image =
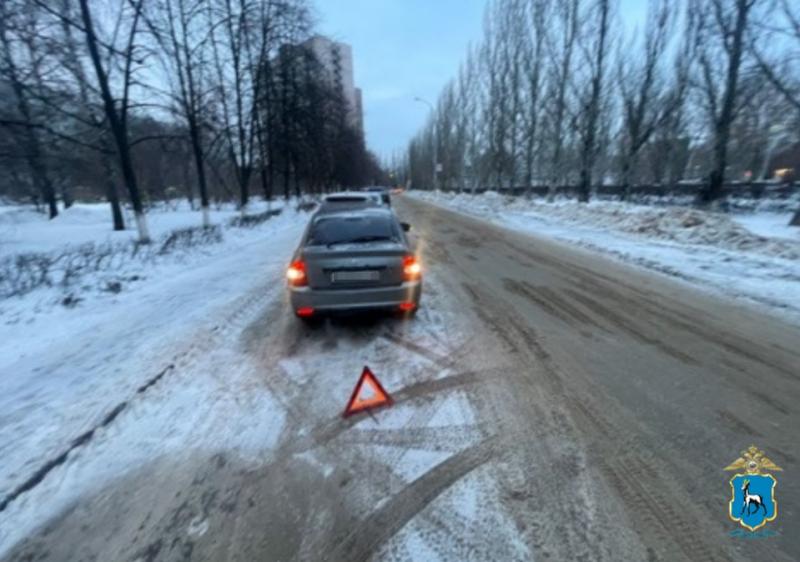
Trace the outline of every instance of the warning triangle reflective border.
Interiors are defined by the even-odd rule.
[[[392,404],[393,400],[369,368],[365,366],[361,376],[353,391],[343,414],[345,418],[356,413],[369,409]]]

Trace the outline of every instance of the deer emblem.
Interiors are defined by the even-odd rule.
[[[747,530],[754,532],[761,528],[769,522],[774,521],[778,514],[778,505],[775,497],[776,477],[769,472],[779,472],[783,470],[763,454],[756,446],[750,446],[747,450],[741,451],[741,456],[723,470],[739,472],[730,479],[730,488],[731,496],[729,501],[728,512],[730,519],[738,523]]]
[[[750,479],[744,479],[741,489],[744,497],[744,501],[740,515],[745,513],[745,509],[748,515],[752,515],[751,507],[755,506],[755,514],[762,508],[764,511],[765,516],[767,511],[760,494],[749,494]]]

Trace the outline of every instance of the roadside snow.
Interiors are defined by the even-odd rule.
[[[736,222],[751,232],[761,236],[772,238],[793,240],[791,241],[800,242],[800,228],[788,226],[793,216],[793,213],[779,213],[761,212],[759,213],[735,214],[731,218]]]
[[[800,324],[800,230],[780,225],[789,223],[789,214],[761,212],[737,216],[682,207],[649,206],[606,201],[597,201],[585,204],[564,200],[549,203],[539,200],[506,197],[495,192],[474,195],[451,193],[414,191],[411,196],[438,204],[518,230],[546,236],[614,256],[622,260],[678,278],[704,288],[756,304],[793,322]]]
[[[223,340],[232,336],[231,326],[261,311],[260,305],[282,290],[282,271],[309,215],[288,210],[255,229],[226,229],[224,241],[185,259],[157,264],[142,274],[147,278],[117,294],[95,294],[71,308],[50,306],[50,290],[35,291],[23,298],[0,300],[0,502],[9,497],[34,473],[86,432],[99,427],[117,405],[123,408],[119,416],[137,419],[137,423],[120,425],[131,434],[120,438],[129,445],[109,463],[107,458],[82,464],[77,474],[69,470],[71,456],[66,462],[61,479],[45,479],[33,493],[23,494],[4,512],[0,509],[0,551],[30,530],[41,514],[33,506],[39,497],[48,497],[49,507],[66,504],[86,489],[141,462],[190,443],[198,449],[213,449],[221,443],[244,454],[269,449],[282,429],[284,412],[266,390],[257,388],[235,395],[225,390],[252,377],[237,347]],[[171,369],[185,381],[159,400],[137,401],[143,387],[153,382],[161,372],[172,375]],[[227,420],[232,409],[243,414]],[[220,396],[220,400],[209,403],[207,396]]]
[[[132,213],[125,209],[126,231],[113,231],[109,204],[94,203],[88,204],[77,203],[68,209],[62,209],[55,219],[49,220],[46,214],[38,213],[28,205],[0,205],[0,258],[16,253],[54,251],[66,245],[73,246],[89,242],[97,243],[134,240],[137,234]],[[149,210],[147,214],[148,227],[152,237],[157,238],[176,229],[202,226],[201,212],[190,209],[186,201],[175,201],[167,205],[163,204]],[[233,204],[225,204],[219,208],[211,207],[210,216],[211,224],[223,224],[240,213]],[[246,211],[251,214],[266,211],[270,204],[264,201],[253,201]],[[283,206],[281,202],[271,203],[271,209]]]

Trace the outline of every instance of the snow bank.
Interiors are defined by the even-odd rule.
[[[652,208],[613,203],[582,205],[575,203],[559,205],[538,204],[529,211],[548,215],[567,222],[589,224],[660,240],[669,240],[685,244],[702,244],[724,249],[754,252],[786,259],[800,259],[800,238],[796,241],[774,239],[753,233],[727,215],[680,207],[664,208]]]
[[[443,203],[474,214],[486,213],[496,215],[506,212],[528,214],[561,222],[595,226],[660,240],[668,240],[686,244],[702,244],[724,249],[752,252],[787,259],[800,259],[800,228],[794,238],[785,235],[779,238],[755,233],[729,215],[683,207],[654,207],[616,202],[598,201],[582,204],[572,200],[562,200],[552,203],[515,197],[506,197],[492,190],[480,195],[458,194],[439,192],[413,192],[414,196],[434,202]]]
[[[190,262],[194,257],[214,253],[213,247],[242,228],[253,229],[261,228],[267,221],[274,222],[284,209],[292,209],[297,201],[288,204],[257,202],[249,206],[246,215],[228,205],[213,212],[211,227],[200,227],[201,214],[183,202],[174,202],[156,207],[148,215],[153,243],[145,245],[137,244],[135,231],[111,232],[106,206],[97,204],[76,204],[52,220],[28,207],[0,207],[0,233],[6,234],[0,247],[0,321],[7,321],[9,306],[3,299],[21,297],[36,290],[52,305],[59,302],[67,306],[73,306],[90,294],[109,292],[116,294],[133,282],[139,282],[158,273],[160,264],[171,265]],[[13,303],[10,308],[25,311],[29,298],[24,303]],[[38,305],[27,308],[41,310],[43,302],[40,297]]]
[[[791,214],[785,213],[760,212],[737,215],[677,206],[652,206],[599,200],[586,204],[564,199],[549,203],[544,200],[510,197],[494,192],[475,195],[452,193],[414,191],[412,196],[489,220],[507,227],[558,239],[690,282],[695,285],[749,301],[800,325],[800,229],[787,227]]]
[[[225,224],[218,224],[209,231],[195,226],[200,213],[190,211],[194,229],[179,228],[171,231],[160,229],[162,235],[154,243],[144,247],[138,247],[133,238],[75,244],[67,236],[74,233],[60,223],[44,225],[64,233],[62,239],[52,235],[49,244],[52,251],[26,254],[0,255],[0,291],[12,285],[2,278],[5,274],[18,276],[35,271],[40,264],[50,264],[44,281],[32,287],[27,286],[25,279],[17,279],[24,290],[16,291],[8,298],[0,298],[0,338],[5,328],[38,322],[58,309],[79,309],[71,314],[78,315],[87,309],[116,299],[118,295],[157,283],[190,268],[236,251],[240,246],[263,238],[265,232],[279,232],[307,221],[308,213],[295,211],[293,201],[284,207],[272,204],[273,210],[286,208],[280,215],[257,221],[242,228],[231,226],[231,221],[242,216],[240,212],[233,212]],[[178,210],[178,217],[169,217],[169,211],[163,211],[161,225],[175,225],[186,224],[186,220]],[[19,271],[13,264],[20,258],[35,258],[25,271]],[[22,220],[28,229],[29,221],[20,216],[24,213],[4,211],[16,218],[6,220]],[[191,234],[189,244],[181,234]],[[85,215],[91,217],[95,209],[91,209]],[[264,215],[263,211],[248,218]]]
[[[56,218],[49,220],[46,214],[37,212],[29,205],[10,205],[0,206],[0,257],[25,252],[39,252],[56,251],[66,244],[77,245],[89,242],[100,243],[134,240],[137,236],[132,213],[125,208],[126,231],[113,231],[110,207],[105,203],[95,203],[87,204],[77,203],[68,209],[62,209]],[[155,206],[148,211],[147,218],[151,237],[158,238],[178,229],[201,226],[202,216],[198,210],[192,210],[186,201],[176,201]],[[210,214],[212,224],[223,224],[241,214],[232,203],[212,207]],[[267,202],[258,200],[248,205],[247,214],[263,212],[270,206]],[[273,202],[270,208],[281,208],[283,202]]]

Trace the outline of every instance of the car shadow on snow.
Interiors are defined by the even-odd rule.
[[[360,345],[366,344],[387,334],[410,336],[429,323],[427,311],[423,308],[416,314],[405,312],[386,310],[328,313],[309,319],[302,319],[295,316],[291,308],[288,297],[275,300],[242,331],[241,340],[245,353],[256,353],[274,358],[293,356],[305,349],[308,344],[321,345],[323,351],[335,348],[342,342]]]
[[[296,318],[291,319],[298,336],[303,339],[320,341],[325,349],[335,348],[341,340],[346,340],[352,343],[364,344],[376,339],[388,333],[400,333],[407,332],[418,322],[414,316],[407,313],[379,311],[363,311],[331,314],[326,314],[316,318],[303,320]]]

